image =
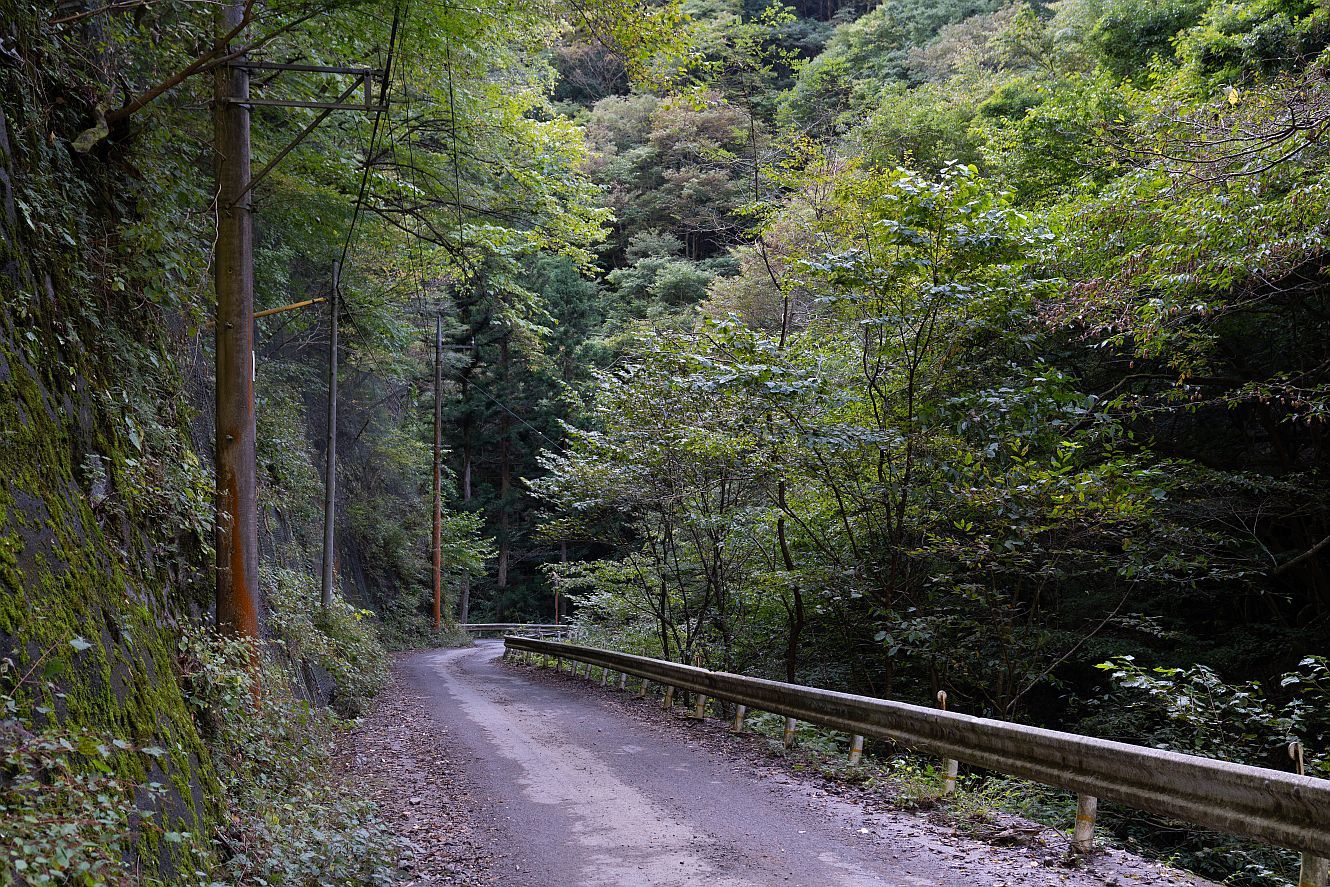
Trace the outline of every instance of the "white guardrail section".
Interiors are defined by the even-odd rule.
[[[905,747],[1100,799],[1106,799],[1199,826],[1321,857],[1330,856],[1330,780],[1322,779],[868,697],[721,672],[595,648],[512,636],[505,639],[506,650],[566,659],[853,734],[895,741]]]
[[[556,624],[499,623],[468,623],[458,626],[463,630],[475,633],[521,631],[537,635],[558,634],[571,631],[571,626]]]

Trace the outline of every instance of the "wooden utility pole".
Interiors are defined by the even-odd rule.
[[[463,372],[462,379],[462,401],[464,408],[463,447],[463,461],[461,481],[463,503],[465,508],[472,500],[472,459],[469,402],[469,377]],[[469,573],[463,572],[461,579],[459,619],[462,625],[468,624],[471,586],[471,578]],[[474,341],[472,346],[474,354]]]
[[[240,57],[217,67],[214,77],[214,114],[217,242],[214,265],[217,306],[215,350],[216,368],[216,623],[221,632],[247,637],[259,636],[254,380],[254,310],[252,205],[249,185],[251,172],[249,92],[249,74]],[[244,18],[244,3],[226,0],[215,11],[215,29],[219,40],[239,28]]]
[[[562,578],[554,580],[554,623],[561,623],[561,586]],[[560,565],[566,565],[568,561],[567,544],[566,540],[561,540],[559,544],[560,554]]]
[[[326,448],[323,565],[321,593],[321,606],[326,610],[331,606],[333,599],[335,556],[335,521],[338,391],[338,333],[340,289],[340,262],[334,262],[332,289],[329,300],[329,319],[330,325],[328,363]]]
[[[432,540],[433,562],[433,605],[434,627],[437,632],[442,625],[442,561],[441,538],[442,514],[442,354],[443,350],[441,314],[436,314],[436,325],[434,367],[434,436],[433,459],[433,529]]]

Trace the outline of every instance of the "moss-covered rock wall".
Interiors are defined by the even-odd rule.
[[[177,641],[181,623],[205,603],[200,578],[206,568],[206,530],[196,518],[205,477],[189,445],[181,385],[168,359],[161,318],[137,303],[131,289],[103,287],[120,256],[105,232],[134,220],[123,218],[127,202],[114,198],[127,170],[75,154],[56,133],[58,124],[76,123],[81,113],[41,71],[28,70],[13,57],[0,62],[0,657],[14,661],[4,691],[16,698],[20,717],[37,726],[48,720],[124,740],[129,747],[111,757],[112,769],[136,784],[163,783],[161,825],[211,835],[217,815],[218,783],[182,691]],[[148,870],[175,863],[156,846],[164,829],[142,829],[138,851]],[[23,11],[6,3],[21,42]],[[154,748],[153,756],[135,752],[134,746]]]

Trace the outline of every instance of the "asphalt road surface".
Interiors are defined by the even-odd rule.
[[[501,883],[518,887],[770,887],[775,884],[814,887],[1020,887],[1032,885],[1198,884],[1196,880],[1116,852],[1087,868],[1070,869],[1027,846],[1000,847],[967,838],[923,815],[866,810],[861,804],[727,753],[722,743],[685,741],[660,712],[636,717],[611,690],[539,674],[500,662],[500,642],[480,642],[475,647],[421,652],[406,660],[400,674],[425,700],[429,716],[469,749],[475,762],[469,777],[502,813]],[[714,721],[691,728],[719,733],[723,726]]]

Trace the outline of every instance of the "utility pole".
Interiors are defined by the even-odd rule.
[[[561,586],[562,578],[554,580],[554,623],[561,623]],[[568,561],[566,540],[561,540],[559,545],[560,549],[560,565],[566,565]]]
[[[333,599],[335,556],[335,524],[337,420],[338,404],[338,331],[340,291],[340,261],[334,261],[332,291],[329,300],[330,331],[328,361],[328,393],[325,482],[323,568],[321,592],[321,607],[326,610],[331,606]]]
[[[461,483],[464,508],[469,505],[472,498],[472,461],[469,404],[469,377],[464,372],[461,379],[462,389],[462,401],[465,412],[463,436],[463,461]],[[469,619],[469,609],[471,586],[471,578],[469,573],[463,572],[461,579],[460,602],[460,622],[465,625]],[[471,346],[474,353],[474,340]]]
[[[244,637],[257,637],[259,632],[254,381],[254,309],[252,205],[249,186],[251,171],[249,93],[249,73],[241,58],[218,66],[214,75],[214,111],[217,243],[214,265],[217,306],[215,334],[216,382],[216,623],[221,632]],[[219,40],[243,24],[244,3],[226,0],[215,10],[215,29]]]
[[[442,622],[442,562],[441,539],[442,511],[442,350],[443,352],[441,313],[436,313],[436,322],[434,374],[434,436],[433,459],[433,523],[432,546],[433,555],[434,627],[437,632]]]

